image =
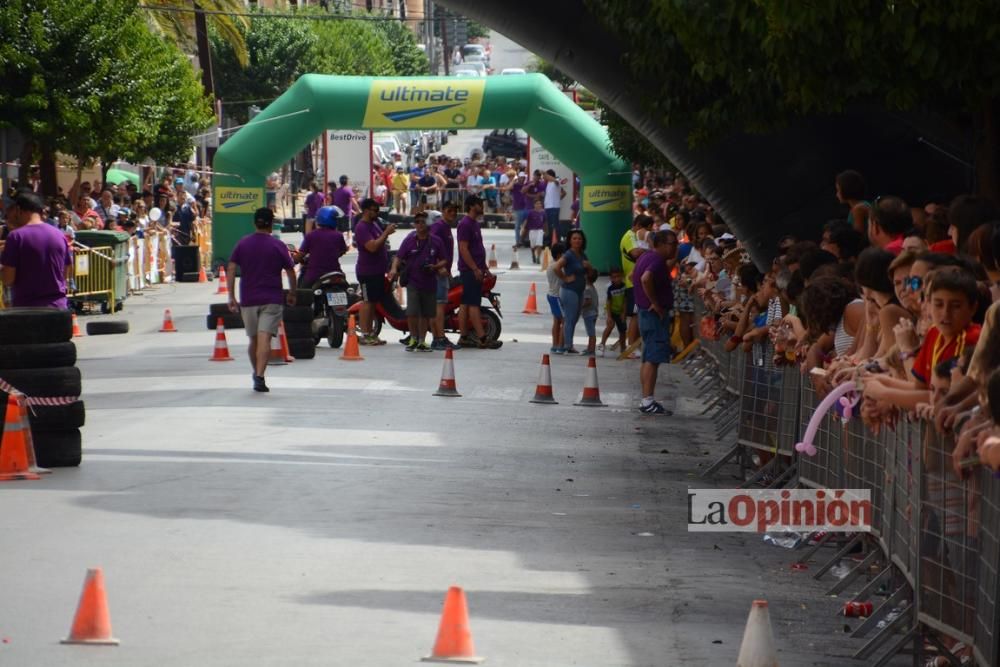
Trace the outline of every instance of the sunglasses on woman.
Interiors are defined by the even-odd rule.
[[[911,292],[915,293],[921,291],[923,284],[923,278],[919,276],[908,276],[903,282],[904,286]]]

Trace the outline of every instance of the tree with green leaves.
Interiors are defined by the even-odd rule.
[[[488,39],[490,35],[490,28],[478,22],[472,20],[468,20],[467,27],[467,36],[470,41],[477,39]]]
[[[246,12],[246,3],[242,0],[199,0],[194,4],[189,0],[145,0],[150,24],[156,32],[174,43],[186,53],[194,54],[197,50],[195,12],[189,11],[196,7],[212,13],[205,15],[205,21],[213,32],[232,49],[235,58],[243,67],[249,63],[249,57],[245,36],[248,26],[247,17],[235,15]]]
[[[637,75],[626,92],[666,126],[685,128],[692,144],[703,144],[733,131],[768,132],[804,115],[838,114],[852,107],[871,105],[891,110],[918,110],[936,112],[961,127],[974,127],[980,192],[995,197],[1000,194],[1000,107],[995,103],[1000,90],[1000,4],[989,2],[942,3],[930,0],[887,2],[876,0],[844,0],[824,3],[777,0],[690,2],[671,0],[584,0],[587,7],[613,39],[628,46],[628,64]]]
[[[375,26],[389,45],[391,54],[393,74],[399,76],[415,76],[426,75],[430,73],[430,64],[426,53],[419,46],[415,35],[402,21],[387,20],[375,22]]]
[[[396,74],[393,49],[386,32],[373,21],[361,21],[328,19],[310,21],[310,26],[316,38],[315,44],[308,55],[305,65],[308,71],[321,74],[383,76]]]
[[[255,102],[265,105],[283,93],[299,76],[309,71],[308,62],[318,39],[317,35],[305,21],[270,19],[263,13],[252,18],[246,26],[237,28],[247,49],[245,67],[240,61],[240,55],[230,40],[213,27],[209,27],[209,38],[214,66],[217,93],[225,107],[225,113],[241,124],[248,122],[248,105]]]
[[[56,193],[56,152],[71,154],[82,163],[101,157],[106,168],[117,158],[175,160],[191,151],[192,135],[211,123],[211,108],[189,63],[176,47],[152,35],[134,0],[91,0],[83,4],[72,0],[9,0],[0,6],[0,109],[0,124],[18,129],[26,142],[21,161],[24,172],[37,159],[40,166],[42,191],[48,196]]]

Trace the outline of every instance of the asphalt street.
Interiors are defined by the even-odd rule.
[[[686,533],[686,490],[729,443],[714,443],[687,382],[676,368],[664,370],[658,396],[677,412],[673,418],[643,416],[636,411],[638,362],[597,359],[604,408],[573,407],[584,381],[584,358],[553,357],[556,406],[531,405],[541,354],[548,349],[549,317],[521,314],[530,283],[535,282],[544,309],[544,274],[525,262],[520,270],[502,272],[498,286],[505,308],[501,351],[457,351],[454,362],[460,398],[435,398],[443,355],[406,353],[389,330],[390,345],[363,349],[364,362],[341,362],[337,351],[321,346],[315,358],[268,369],[269,394],[252,393],[243,330],[227,332],[234,362],[210,363],[214,334],[204,327],[215,284],[162,285],[126,300],[129,335],[77,338],[87,407],[84,464],[32,481],[0,486],[0,665],[83,666],[410,665],[432,649],[445,590],[457,584],[467,591],[476,650],[492,664],[507,667],[733,665],[752,599],[768,597],[783,665],[847,665],[855,646],[840,640],[839,600],[825,598],[808,574],[789,570],[789,552],[764,545],[756,535]],[[117,648],[59,645],[68,632],[86,568],[103,566]],[[486,231],[507,267],[511,231]],[[168,306],[181,333],[156,332]]]

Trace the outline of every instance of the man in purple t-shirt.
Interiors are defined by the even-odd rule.
[[[444,246],[439,238],[429,233],[426,212],[420,211],[415,214],[413,221],[415,231],[411,232],[402,242],[394,259],[389,274],[390,282],[399,274],[402,281],[406,283],[407,297],[406,312],[410,335],[406,351],[431,352],[432,348],[424,341],[429,322],[436,316],[437,271],[444,267],[447,260],[444,253]],[[400,266],[401,262],[406,264],[400,275]]]
[[[8,234],[0,259],[3,284],[13,289],[13,307],[49,307],[67,309],[66,280],[72,261],[66,238],[57,228],[47,224],[41,218],[45,203],[38,195],[28,190],[22,190],[16,194],[13,204],[7,210],[8,227],[13,230]]]
[[[325,195],[318,189],[318,185],[312,181],[309,186],[310,192],[305,201],[305,207],[306,207],[303,233],[307,234],[313,230],[316,216],[318,211],[325,203]]]
[[[296,301],[296,280],[293,261],[286,246],[272,235],[274,213],[268,208],[260,208],[255,212],[254,221],[256,231],[240,240],[234,248],[227,266],[227,284],[229,295],[229,307],[232,312],[240,312],[249,341],[248,353],[253,370],[253,390],[259,392],[269,392],[264,378],[270,353],[271,337],[277,334],[283,315],[283,301],[292,307]],[[283,297],[281,275],[283,271],[288,278],[289,288],[287,297]],[[241,271],[239,301],[236,297],[235,283],[237,268]]]
[[[458,216],[458,205],[454,200],[449,200],[443,205],[441,217],[430,225],[430,233],[441,241],[444,254],[445,263],[439,270],[437,280],[437,312],[433,327],[434,340],[430,346],[435,350],[455,349],[455,345],[444,334],[444,323],[451,283],[451,274],[454,257],[454,238],[451,230],[455,226]]]
[[[652,235],[652,252],[645,252],[637,259],[632,276],[635,304],[638,310],[639,330],[643,345],[642,360],[640,375],[643,397],[639,408],[642,413],[672,415],[654,397],[659,364],[670,362],[672,353],[670,339],[672,321],[673,293],[669,264],[677,254],[678,242],[676,234],[670,230],[661,230]]]
[[[531,208],[526,196],[524,190],[527,185],[527,177],[525,172],[519,172],[515,178],[511,188],[512,208],[515,218],[515,234],[514,247],[516,248],[520,246],[522,239],[522,225]]]
[[[485,248],[478,219],[483,213],[483,200],[476,196],[469,196],[466,200],[466,215],[459,221],[456,231],[459,252],[458,267],[462,283],[463,291],[459,313],[460,347],[472,347],[496,349],[503,344],[499,341],[487,341],[480,313],[480,304],[482,297],[482,282],[488,273]],[[469,334],[469,319],[477,337],[473,339]]]
[[[379,206],[375,199],[368,198],[361,203],[361,215],[355,226],[354,242],[358,249],[358,257],[356,265],[356,274],[362,290],[363,302],[360,311],[362,336],[358,343],[365,345],[382,345],[386,342],[372,333],[372,323],[373,305],[382,301],[385,295],[385,276],[388,265],[388,238],[396,229],[396,225],[389,223],[384,229],[378,224]]]
[[[333,191],[331,198],[332,205],[338,207],[344,212],[344,216],[338,221],[338,230],[342,232],[351,232],[350,221],[354,214],[361,212],[354,190],[349,186],[349,178],[345,175],[340,175],[339,180],[340,186]]]

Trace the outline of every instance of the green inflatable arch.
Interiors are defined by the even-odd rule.
[[[213,263],[225,262],[237,240],[252,230],[252,212],[265,203],[265,177],[326,130],[463,129],[521,127],[581,178],[581,224],[588,237],[588,254],[595,267],[603,271],[619,263],[618,240],[631,221],[631,168],[610,152],[607,131],[541,74],[479,78],[427,77],[390,78],[306,75],[221,146],[214,159]]]

